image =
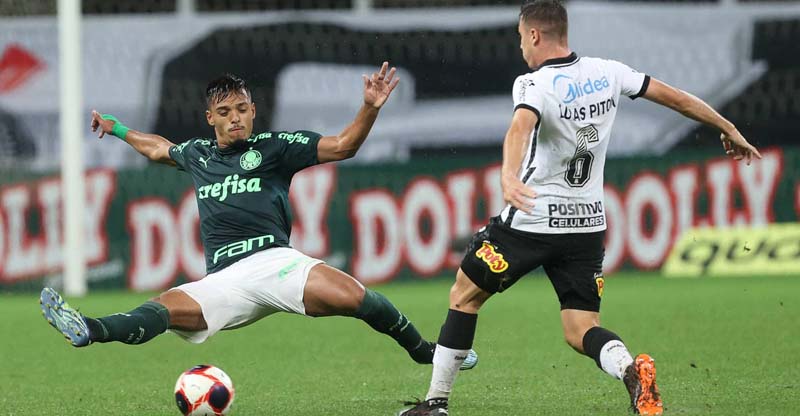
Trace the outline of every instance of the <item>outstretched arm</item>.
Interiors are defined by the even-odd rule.
[[[93,110],[92,115],[91,127],[93,132],[100,130],[98,137],[102,139],[105,134],[110,134],[118,137],[129,144],[142,155],[153,161],[176,166],[169,154],[169,148],[175,145],[165,138],[158,135],[143,133],[126,127],[114,117],[106,114],[102,115]]]
[[[364,102],[353,122],[349,125],[337,136],[325,136],[320,139],[317,149],[319,163],[344,160],[354,156],[367,137],[378,115],[379,110],[384,104],[393,90],[399,82],[399,78],[394,78],[396,70],[393,66],[387,76],[388,62],[384,62],[379,72],[373,73],[371,77],[363,76],[364,84]]]
[[[530,136],[538,121],[538,115],[529,109],[519,108],[514,113],[511,124],[505,136],[503,148],[503,159],[501,173],[501,183],[504,200],[519,210],[530,213],[533,206],[532,199],[536,197],[536,193],[519,179],[522,162],[530,141]]]
[[[749,166],[753,156],[760,159],[761,156],[757,149],[746,140],[731,122],[723,117],[705,102],[697,97],[658,80],[652,78],[645,94],[644,98],[670,108],[690,118],[716,128],[721,132],[720,138],[727,154],[732,156],[736,160],[745,160]]]

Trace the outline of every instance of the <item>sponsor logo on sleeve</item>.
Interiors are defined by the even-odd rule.
[[[299,132],[293,133],[280,133],[278,136],[279,139],[286,140],[290,144],[294,143],[303,144],[308,144],[310,138]]]
[[[525,102],[527,95],[527,91],[529,87],[534,87],[535,83],[531,80],[522,78],[519,82],[518,97],[518,102]]]
[[[182,153],[184,148],[189,144],[189,142],[185,142],[183,143],[175,146],[174,149],[177,152]]]

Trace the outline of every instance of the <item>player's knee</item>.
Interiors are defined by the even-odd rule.
[[[455,285],[451,288],[450,295],[450,308],[456,310],[467,313],[471,313],[473,314],[477,313],[485,301],[489,297],[480,296],[480,293],[473,291],[468,291]]]
[[[166,291],[150,299],[150,301],[158,303],[163,305],[169,309],[175,309],[174,305],[179,300],[177,296],[175,291]]]
[[[343,311],[349,314],[352,314],[359,310],[365,299],[366,291],[364,287],[360,285],[355,285],[346,289],[346,294],[343,300],[341,307]]]
[[[328,299],[322,302],[326,304],[325,308],[325,315],[353,315],[361,306],[364,301],[365,295],[365,288],[352,279],[336,281],[335,292],[329,292],[324,298]]]
[[[484,303],[492,295],[484,291],[474,284],[464,272],[459,269],[457,276],[456,281],[451,288],[450,293],[450,308],[467,313],[477,313]]]
[[[171,290],[158,295],[150,300],[163,305],[166,309],[169,316],[170,327],[187,330],[202,330],[208,328],[203,314],[202,309],[198,303],[186,293],[180,290]]]

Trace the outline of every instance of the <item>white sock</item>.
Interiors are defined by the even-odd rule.
[[[426,400],[434,398],[448,398],[451,392],[454,381],[459,371],[460,366],[468,354],[469,350],[457,350],[437,345],[435,351],[433,359],[433,369],[430,388],[426,396]]]
[[[626,347],[620,340],[613,340],[608,342],[601,348],[600,357],[601,366],[604,371],[613,377],[622,380],[626,368],[633,363],[633,359]]]

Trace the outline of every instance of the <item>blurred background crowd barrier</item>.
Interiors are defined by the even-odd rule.
[[[206,82],[228,71],[247,79],[257,107],[255,131],[307,129],[335,135],[351,120],[360,103],[361,76],[386,60],[397,66],[402,80],[359,155],[346,163],[316,167],[296,175],[291,195],[294,211],[293,243],[298,249],[348,271],[366,283],[443,275],[457,267],[465,239],[503,206],[498,176],[502,141],[512,113],[511,84],[526,68],[520,55],[516,25],[520,1],[287,0],[283,1],[189,0],[110,1],[83,0],[82,85],[86,130],[83,138],[86,173],[85,249],[90,287],[154,290],[204,276],[204,262],[198,234],[198,217],[190,177],[168,168],[152,165],[118,139],[97,140],[87,128],[91,109],[114,114],[133,129],[158,133],[177,143],[214,134],[204,119]],[[721,110],[766,157],[749,167],[724,158],[716,133],[646,101],[624,102],[616,122],[606,166],[607,274],[620,269],[659,270],[675,275],[724,275],[752,264],[776,264],[776,272],[800,273],[800,207],[800,2],[721,1],[569,2],[571,47],[580,55],[613,58],[697,95]],[[63,251],[60,173],[58,32],[55,1],[0,0],[0,289],[27,290],[46,284],[59,285]],[[783,223],[780,231],[756,233],[775,223]]]

